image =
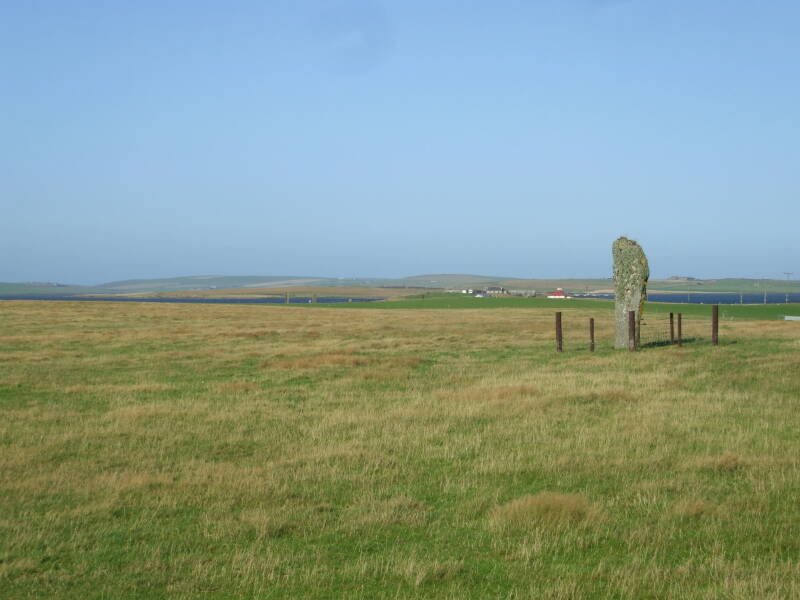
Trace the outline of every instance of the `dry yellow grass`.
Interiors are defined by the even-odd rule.
[[[566,494],[547,491],[519,498],[495,508],[489,515],[489,520],[493,525],[502,527],[528,528],[538,525],[561,525],[571,523],[578,523],[596,517],[598,510],[586,498],[578,494]]]
[[[673,597],[786,598],[800,593],[799,522],[794,501],[800,483],[797,399],[800,331],[783,323],[725,322],[722,347],[652,348],[637,354],[578,351],[582,330],[575,329],[571,351],[557,357],[552,348],[551,310],[341,310],[316,307],[4,302],[0,310],[0,597],[230,597],[475,598]],[[611,335],[610,315],[596,311],[598,337]],[[590,313],[566,309],[565,323],[583,323]]]

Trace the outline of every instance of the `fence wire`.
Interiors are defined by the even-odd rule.
[[[640,324],[638,345],[640,349],[677,344],[679,331],[678,313],[674,313],[671,325],[669,313],[643,314]],[[562,348],[564,352],[589,351],[591,346],[590,325],[590,317],[564,311],[562,315]],[[681,318],[680,331],[681,339],[683,344],[711,341],[711,319]],[[596,351],[614,348],[615,336],[615,320],[611,317],[594,317],[594,347]],[[557,339],[553,343],[557,348]]]

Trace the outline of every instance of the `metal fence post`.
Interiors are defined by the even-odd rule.
[[[682,313],[678,313],[677,318],[677,343],[678,347],[682,347]]]

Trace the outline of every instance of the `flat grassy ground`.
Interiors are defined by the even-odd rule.
[[[447,293],[425,293],[412,298],[399,298],[387,302],[356,303],[345,305],[332,305],[336,308],[363,309],[504,309],[512,308],[543,309],[551,314],[555,311],[571,309],[577,314],[605,314],[602,310],[613,312],[614,300],[584,299],[556,300],[544,298],[506,297],[475,298],[467,295]],[[721,320],[768,320],[783,319],[784,315],[800,315],[800,304],[795,303],[755,304],[749,305],[721,304],[719,310]],[[705,304],[646,302],[644,314],[648,316],[654,314],[665,315],[671,312],[692,316],[710,318],[712,305]]]
[[[555,354],[552,340],[553,304],[454,310],[343,309],[323,307],[41,302],[2,302],[0,306],[0,592],[2,598],[741,598],[800,597],[800,323],[732,317],[722,319],[722,346],[712,348],[701,335],[683,347],[652,347],[635,354],[610,350],[610,305],[574,303],[563,309],[568,333],[567,353]],[[571,323],[582,323],[594,315],[601,347],[591,355]],[[707,319],[700,314],[685,318],[689,332],[707,332]]]

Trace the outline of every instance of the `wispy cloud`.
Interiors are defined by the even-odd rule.
[[[312,20],[312,33],[314,41],[320,52],[321,63],[331,71],[342,74],[358,74],[371,70],[385,61],[393,46],[392,28],[385,12],[379,4],[363,0],[347,0],[333,5],[318,13]]]

